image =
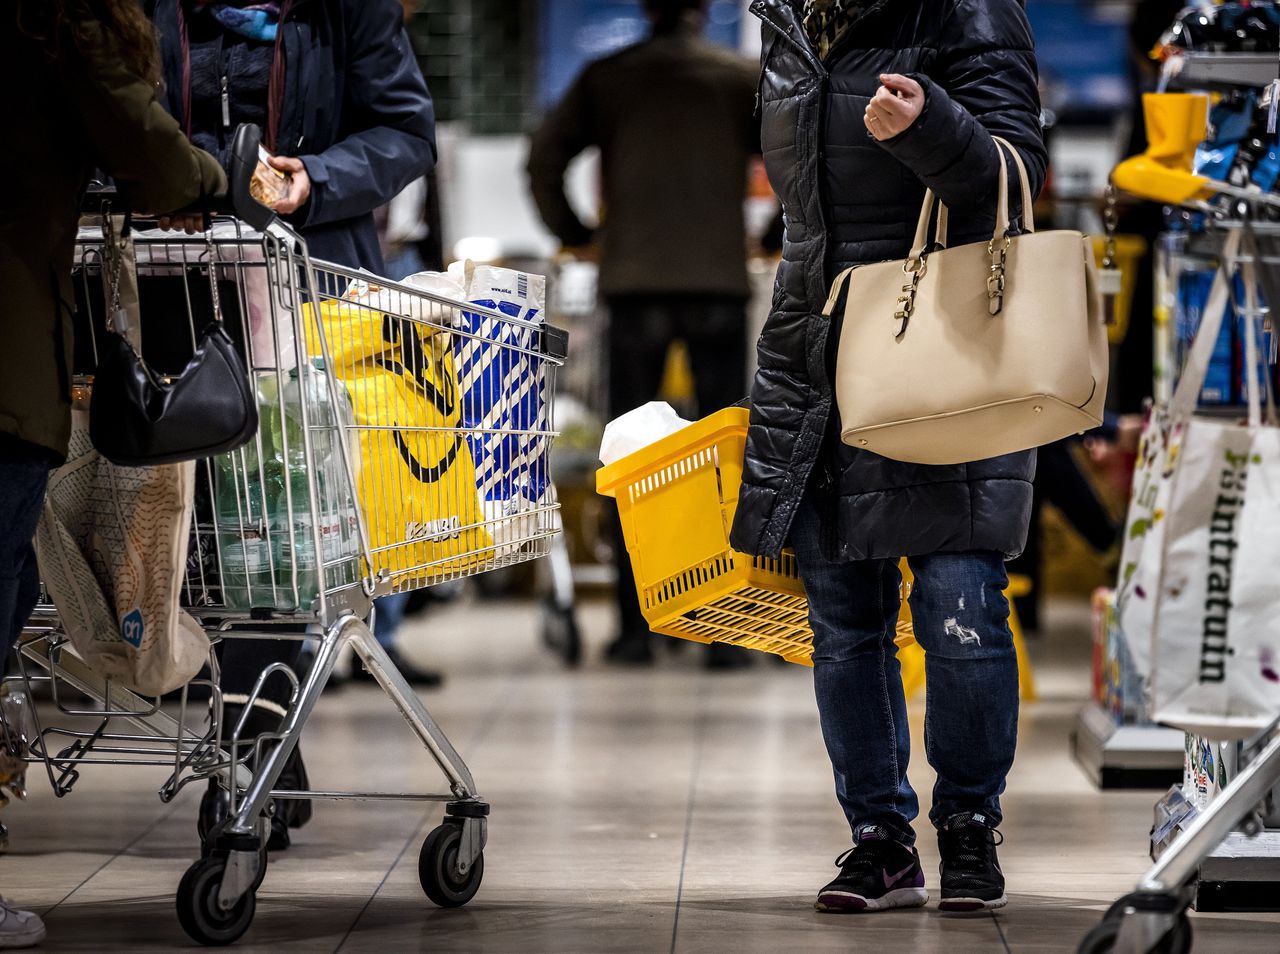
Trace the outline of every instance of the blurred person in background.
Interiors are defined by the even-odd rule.
[[[225,176],[214,158],[192,146],[158,102],[159,60],[151,30],[135,0],[21,0],[8,6],[0,32],[0,82],[8,92],[7,116],[21,131],[0,154],[0,180],[11,185],[0,194],[0,282],[6,290],[6,306],[0,322],[5,347],[0,355],[0,620],[0,658],[7,660],[38,599],[39,583],[32,540],[42,508],[49,470],[63,461],[71,432],[72,264],[82,195],[95,167],[112,176],[137,211],[155,213],[196,205],[201,198],[226,192]],[[0,948],[30,947],[44,939],[42,919],[0,898]]]
[[[432,103],[403,24],[403,7],[397,0],[151,0],[152,15],[160,41],[167,107],[194,143],[225,161],[235,130],[240,123],[257,123],[274,166],[291,177],[289,194],[274,207],[302,232],[314,258],[382,275],[384,264],[373,213],[411,182],[427,173],[435,162],[434,115]],[[259,674],[271,663],[283,662],[297,670],[303,643],[289,640],[229,640],[223,651],[222,675],[227,725],[234,725]],[[289,686],[285,679],[270,679],[244,726],[249,736],[275,730],[287,710]],[[312,814],[309,800],[283,799],[272,816],[269,849],[280,850],[289,846],[289,828],[301,827]],[[201,829],[209,831],[225,818],[230,796],[212,780],[201,806]],[[277,785],[283,789],[304,790],[308,785],[300,751],[296,748]]]
[[[702,38],[707,0],[643,0],[653,30],[648,39],[587,66],[533,136],[528,164],[532,194],[545,224],[567,249],[598,246],[601,292],[609,312],[609,418],[614,418],[658,396],[669,347],[677,338],[686,341],[692,365],[699,414],[705,415],[741,401],[746,389],[747,244],[744,211],[749,160],[759,152],[759,127],[754,115],[757,70],[751,62]],[[629,559],[616,516],[614,538],[620,630],[606,652],[611,661],[630,664],[651,663],[650,633],[638,603]],[[564,177],[572,159],[593,145],[601,150],[603,224],[593,231],[578,218],[565,193]],[[707,663],[713,667],[737,665],[747,652],[713,645]]]
[[[860,912],[926,905],[929,897],[912,830],[920,805],[908,778],[911,737],[894,636],[901,597],[900,557],[907,557],[916,580],[909,596],[916,638],[927,654],[926,757],[938,774],[930,814],[941,854],[941,909],[957,913],[986,911],[1008,903],[997,853],[1000,798],[1015,755],[1019,700],[1018,665],[1009,623],[1004,560],[1023,549],[1031,509],[1035,451],[955,466],[904,464],[843,444],[833,395],[833,369],[841,318],[822,316],[831,279],[851,265],[906,258],[927,187],[949,208],[951,245],[989,241],[994,229],[1000,162],[994,135],[1007,139],[1026,162],[1033,196],[1043,185],[1048,160],[1042,137],[1034,41],[1021,0],[759,0],[752,6],[765,23],[761,105],[766,171],[785,209],[784,248],[771,312],[760,339],[741,491],[731,540],[736,551],[775,559],[792,547],[809,602],[815,687],[822,730],[854,844],[836,858],[839,874],[819,891],[814,907],[823,912]],[[1011,208],[1023,212],[1015,180]]]

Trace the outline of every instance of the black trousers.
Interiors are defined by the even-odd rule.
[[[606,300],[610,318],[609,351],[609,415],[611,419],[657,398],[670,345],[678,338],[686,343],[692,364],[698,415],[703,416],[740,402],[747,394],[746,298],[703,294],[612,295]],[[615,562],[618,574],[617,597],[623,639],[647,640],[648,634],[635,590],[631,566],[615,510],[614,527]]]

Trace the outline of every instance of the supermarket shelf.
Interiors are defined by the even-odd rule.
[[[1181,70],[1171,81],[1171,85],[1186,89],[1238,87],[1262,87],[1275,80],[1280,73],[1280,58],[1274,53],[1186,53],[1179,56],[1183,62]]]
[[[1095,702],[1090,702],[1079,712],[1070,742],[1073,756],[1089,778],[1101,789],[1166,789],[1182,781],[1185,744],[1183,732],[1158,726],[1144,725],[1116,726],[1112,718]]]
[[[1280,831],[1268,830],[1251,839],[1242,833],[1234,833],[1202,862],[1195,905],[1198,911],[1213,911],[1280,910]]]

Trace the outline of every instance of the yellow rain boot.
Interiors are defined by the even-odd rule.
[[[1186,93],[1159,93],[1143,95],[1144,118],[1149,144],[1145,153],[1123,161],[1114,169],[1112,177],[1116,187],[1136,196],[1169,205],[1180,205],[1194,200],[1210,198],[1216,191],[1208,178],[1191,172],[1196,150],[1206,136],[1209,101],[1207,95]]]

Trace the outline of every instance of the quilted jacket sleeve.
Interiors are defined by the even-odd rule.
[[[346,136],[318,154],[300,156],[312,182],[312,193],[305,211],[305,225],[314,226],[365,215],[393,198],[413,181],[425,175],[436,165],[435,110],[401,18],[401,6],[392,0],[348,0],[342,5],[348,34],[343,120]]]
[[[881,144],[951,208],[960,210],[992,207],[999,169],[993,135],[1002,136],[1018,148],[1029,170],[1032,194],[1037,196],[1045,181],[1047,155],[1041,131],[1038,75],[1031,29],[1021,0],[955,0],[943,26],[937,60],[928,75],[912,74],[926,91],[926,106],[914,125],[900,135]]]

